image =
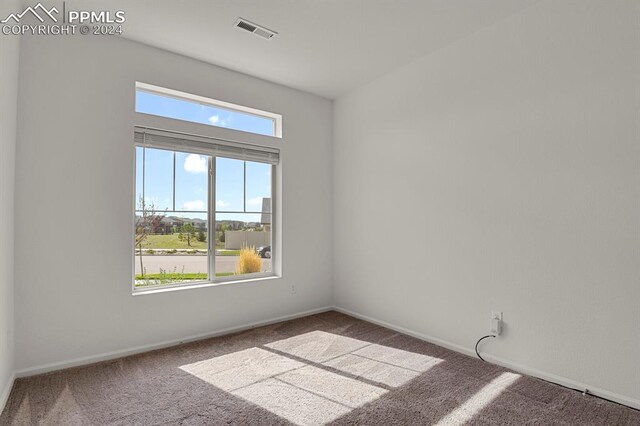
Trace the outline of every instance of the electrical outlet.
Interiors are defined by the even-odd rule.
[[[296,286],[297,285],[293,284],[291,286],[291,294],[296,294]]]
[[[497,336],[501,334],[502,330],[502,321],[503,315],[501,311],[492,311],[491,314],[490,329],[490,333]]]

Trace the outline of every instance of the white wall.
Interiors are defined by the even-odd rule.
[[[17,152],[16,285],[16,370],[22,371],[85,357],[186,337],[332,305],[332,232],[331,211],[332,105],[330,101],[116,37],[24,37],[21,48],[20,98],[18,109],[20,138]],[[249,140],[280,147],[283,164],[281,176],[283,275],[280,279],[137,296],[131,295],[133,179],[134,167],[133,125],[140,124],[238,140],[242,134],[231,130],[134,114],[134,84],[136,80],[283,114],[285,136],[280,140],[256,135]],[[322,236],[309,246],[305,232],[312,225]]]
[[[0,412],[4,405],[4,400],[7,396],[13,371],[14,356],[14,198],[16,135],[16,116],[18,85],[19,45],[19,37],[11,36],[1,36],[0,41]],[[18,8],[19,2],[13,0],[0,3],[0,16],[5,16]]]
[[[640,112],[638,2],[545,1],[381,78],[337,100],[334,113],[335,301],[341,307],[470,349],[478,338],[488,332],[491,309],[504,310],[505,335],[484,345],[485,352],[510,363],[585,384],[619,400],[640,407],[640,283],[640,218]]]

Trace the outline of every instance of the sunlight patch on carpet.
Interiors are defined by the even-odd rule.
[[[505,372],[492,381],[481,389],[461,405],[438,422],[436,426],[442,426],[461,425],[465,424],[486,407],[494,400],[508,387],[522,376],[514,373]]]
[[[254,404],[298,425],[324,425],[352,411],[385,395],[390,387],[396,387],[406,383],[443,361],[440,359],[322,331],[314,331],[264,345],[181,366],[180,369],[220,389]]]
[[[266,347],[314,362],[322,362],[354,351],[369,345],[371,343],[355,339],[322,331],[311,332],[267,344]]]
[[[273,353],[259,348],[252,348],[180,367],[184,371],[193,375],[225,391],[231,391],[266,379],[287,371],[304,366],[305,364]]]

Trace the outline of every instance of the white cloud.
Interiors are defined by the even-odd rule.
[[[191,154],[186,157],[184,164],[184,170],[191,173],[206,173],[208,170],[207,160],[206,157],[195,154]]]
[[[254,206],[261,206],[262,204],[263,197],[255,197],[253,198],[247,199],[247,205]]]
[[[201,200],[196,200],[192,201],[188,201],[183,204],[183,206],[185,210],[199,210],[201,211],[206,209],[205,202]]]
[[[208,120],[211,124],[217,126],[226,127],[227,125],[227,120],[221,119],[218,115],[214,115],[210,117],[209,116]]]
[[[221,200],[217,200],[216,205],[218,206],[216,207],[222,208],[230,206],[230,204],[232,203]]]

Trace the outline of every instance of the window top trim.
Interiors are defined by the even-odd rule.
[[[189,93],[141,82],[136,81],[135,86],[136,91],[170,97],[176,99],[212,107],[225,109],[230,111],[248,114],[272,120],[273,122],[273,135],[264,135],[278,138],[282,138],[282,115],[275,113],[232,103]]]

